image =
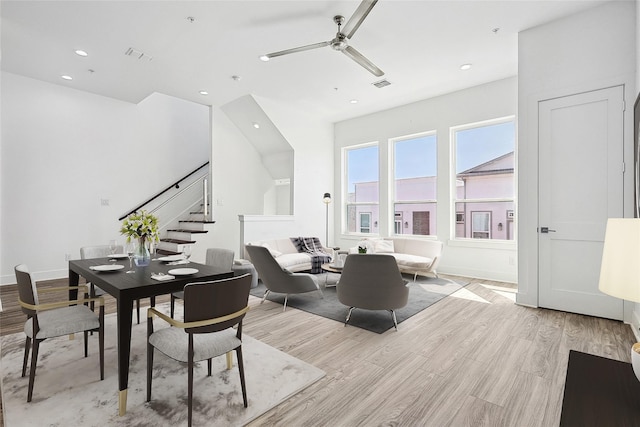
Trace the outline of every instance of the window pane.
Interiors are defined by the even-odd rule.
[[[394,203],[395,217],[394,234],[425,235],[431,235],[436,233],[436,204],[432,201],[437,199],[437,141],[435,135],[424,135],[408,139],[398,140],[393,143],[394,155]]]
[[[513,240],[515,231],[514,214],[514,202],[457,202],[456,207],[455,238],[475,238]]]
[[[455,132],[456,157],[457,199],[496,198],[514,198],[514,172],[515,125],[512,120],[508,122],[462,130]]]
[[[379,190],[378,145],[356,148],[345,150],[346,162],[346,182],[347,186],[346,215],[346,231],[352,233],[366,233],[377,232],[377,226],[379,218]],[[366,216],[366,224],[361,223]]]

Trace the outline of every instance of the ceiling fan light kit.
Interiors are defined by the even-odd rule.
[[[270,53],[260,56],[261,61],[268,61],[272,58],[285,55],[328,46],[337,51],[340,51],[377,77],[383,76],[384,72],[354,48],[350,46],[348,42],[376,4],[378,0],[363,0],[358,7],[347,23],[341,28],[345,20],[344,16],[338,15],[334,16],[333,20],[338,26],[338,30],[335,37],[331,40]]]

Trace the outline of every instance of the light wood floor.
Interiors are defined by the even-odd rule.
[[[562,312],[518,306],[513,303],[515,290],[512,285],[472,279],[468,286],[400,324],[398,332],[391,330],[383,334],[373,333],[290,308],[283,314],[282,306],[250,297],[251,309],[244,323],[245,333],[324,370],[325,377],[256,420],[249,426],[368,426],[387,425],[410,426],[555,426],[559,424],[568,353],[573,349],[629,362],[629,349],[635,340],[629,326],[619,322]],[[1,287],[0,292],[5,312],[0,315],[2,334],[20,331],[23,323],[15,313],[15,291]],[[108,301],[107,312],[114,311],[113,301]]]

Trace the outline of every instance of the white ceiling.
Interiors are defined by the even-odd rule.
[[[2,70],[135,103],[155,91],[204,104],[221,106],[247,94],[293,104],[332,122],[350,118],[511,76],[517,75],[517,32],[601,4],[605,0],[485,1],[422,1],[380,0],[349,43],[385,72],[392,85],[379,90],[370,83],[380,80],[344,55],[327,47],[275,58],[268,62],[258,60],[261,54],[333,39],[337,29],[332,18],[340,13],[348,19],[358,6],[359,1],[57,1],[1,1]],[[152,57],[151,61],[124,55],[130,47]],[[76,55],[74,49],[82,49],[90,53],[85,59]],[[474,64],[469,72],[458,69],[464,63]],[[74,76],[72,81],[61,80],[63,74]],[[208,96],[199,95],[200,89],[209,92]],[[232,80],[233,74],[242,77],[239,81]]]

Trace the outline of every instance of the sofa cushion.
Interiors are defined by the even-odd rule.
[[[394,242],[395,241],[391,240],[379,239],[381,240],[375,240],[374,243],[374,248],[373,252],[376,253],[394,253]]]
[[[298,266],[303,265],[307,266],[307,270],[311,268],[311,259],[309,255],[304,253],[293,253],[291,254],[283,254],[276,258],[276,260],[281,267],[286,269],[293,266]]]
[[[413,269],[426,269],[433,263],[433,259],[425,257],[415,255],[395,253],[391,254],[395,258],[397,263],[400,268],[405,267]]]

